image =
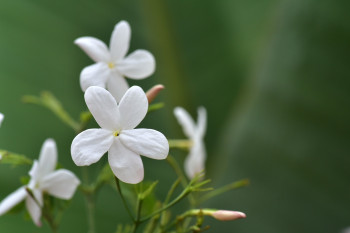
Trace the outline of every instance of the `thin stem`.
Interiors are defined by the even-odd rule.
[[[89,194],[85,194],[85,201],[87,209],[88,227],[88,232],[91,233],[95,233],[95,227],[96,229],[95,220],[95,214],[94,216],[95,208],[95,195],[92,193],[87,193]]]
[[[170,149],[171,148],[188,149],[192,147],[193,143],[191,140],[183,139],[169,139],[168,141]]]
[[[214,197],[224,193],[228,191],[243,187],[248,185],[249,184],[249,180],[247,179],[243,179],[224,186],[214,190],[208,193],[201,198],[198,202],[201,203]]]
[[[191,192],[190,189],[191,188],[186,187],[181,194],[171,202],[168,204],[157,210],[151,214],[141,219],[140,218],[140,222],[142,222],[146,221],[154,216],[171,207],[177,203],[185,197]]]
[[[21,99],[26,103],[30,103],[40,105],[45,107],[52,111],[59,119],[67,125],[71,127],[77,133],[80,129],[80,124],[73,119],[64,109],[62,105],[56,98],[53,94],[47,91],[45,91],[41,93],[40,97],[32,96],[25,96]]]
[[[95,220],[95,214],[94,216],[95,208],[95,199],[94,190],[89,188],[88,191],[89,192],[83,192],[85,199],[86,210],[88,225],[88,233],[95,233],[95,227],[96,229]],[[85,184],[87,184],[89,183],[89,179],[87,167],[82,167],[82,179]]]
[[[124,206],[133,222],[135,222],[135,220],[130,210],[124,197],[121,190],[119,179],[116,177],[115,176],[115,180],[117,188],[117,189],[120,195]]]
[[[181,181],[182,186],[185,188],[186,188],[188,184],[187,179],[181,169],[179,165],[175,159],[169,154],[167,157],[166,161],[168,162],[175,172]],[[196,202],[192,194],[189,195],[189,200],[190,204],[192,207],[196,205]]]
[[[143,199],[139,197],[138,198],[136,212],[136,218],[134,222],[133,231],[131,232],[136,233],[137,229],[141,222],[140,221],[141,216],[141,212],[143,201]]]

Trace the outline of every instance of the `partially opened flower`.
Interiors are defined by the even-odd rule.
[[[185,135],[192,141],[192,144],[189,155],[185,158],[185,171],[188,177],[191,179],[197,174],[203,171],[205,168],[206,153],[205,146],[203,140],[206,130],[207,113],[204,107],[198,107],[198,115],[197,126],[191,117],[186,110],[180,107],[176,107],[174,110],[174,114],[177,119],[179,123],[182,127]]]
[[[143,164],[140,155],[155,159],[164,159],[168,156],[169,146],[168,141],[162,133],[152,129],[134,129],[143,119],[147,113],[148,105],[148,101],[144,92],[140,87],[136,86],[130,87],[118,104],[111,94],[101,87],[94,86],[87,89],[85,93],[85,101],[90,111],[101,128],[99,129],[89,129],[82,132],[74,138],[71,147],[72,158],[76,165],[81,166],[86,166],[96,162],[108,151],[108,160],[111,168],[116,177],[127,183],[138,183],[143,180],[144,174]]]
[[[21,187],[4,199],[0,204],[0,215],[2,215],[8,211],[13,207],[25,199],[27,209],[34,223],[39,226],[41,225],[40,216],[41,218],[41,210],[43,206],[43,193],[47,193],[55,197],[68,200],[71,199],[77,187],[80,183],[79,179],[71,172],[65,169],[61,169],[55,170],[57,159],[57,151],[55,142],[51,139],[47,139],[43,144],[38,161],[35,160],[29,174],[31,178],[29,183],[25,186]],[[35,199],[26,191],[26,188],[30,190]]]
[[[137,50],[125,57],[129,47],[131,32],[129,24],[125,21],[120,21],[115,27],[111,36],[109,50],[105,43],[98,39],[91,37],[82,37],[75,40],[75,44],[85,51],[90,58],[96,62],[96,63],[83,69],[80,75],[80,84],[83,91],[86,91],[87,88],[91,86],[99,86],[108,89],[116,99],[119,102],[121,98],[125,93],[129,87],[124,77],[127,77],[133,79],[142,79],[147,77],[153,73],[155,69],[155,60],[152,54],[145,50]]]

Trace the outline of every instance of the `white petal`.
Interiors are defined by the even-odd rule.
[[[120,129],[120,116],[117,103],[111,94],[106,90],[100,87],[92,86],[87,89],[84,96],[87,105],[91,113],[101,128],[108,129],[114,131]]]
[[[42,146],[38,162],[37,175],[36,179],[39,179],[50,173],[55,170],[57,162],[57,150],[55,141],[52,139],[47,139]]]
[[[85,67],[80,74],[80,85],[83,91],[85,92],[88,87],[93,86],[99,86],[103,88],[105,88],[108,80],[111,76],[111,70],[106,63],[99,62],[89,66]]]
[[[205,108],[204,107],[200,107],[198,108],[198,112],[197,129],[197,133],[199,137],[204,137],[206,131],[207,123],[207,113]]]
[[[126,92],[128,90],[129,86],[125,78],[115,71],[115,72],[112,73],[112,77],[108,79],[107,86],[108,91],[111,93],[118,103],[121,99]]]
[[[151,129],[134,129],[130,130],[123,130],[119,136],[122,143],[129,149],[135,152],[135,153],[143,155],[153,159],[164,159],[167,157],[169,150],[169,145],[167,140],[165,136],[161,133],[155,130]]]
[[[132,129],[136,127],[143,119],[146,115],[148,108],[148,100],[146,95],[142,89],[140,87],[136,86],[132,86],[132,87],[128,89],[124,96],[122,98],[119,104],[119,108],[121,120],[121,125],[122,129]]]
[[[185,172],[190,179],[194,178],[195,175],[201,172],[205,169],[205,165],[206,153],[204,145],[200,142],[194,142],[194,144],[190,151],[190,153],[187,158],[186,158],[184,163],[185,167]]]
[[[134,152],[128,149],[122,144],[118,138],[116,138],[108,153],[108,160],[111,168],[116,177],[122,181],[126,183],[134,184],[138,183],[142,181],[144,177],[144,170],[142,161],[140,156]]]
[[[39,177],[38,174],[39,167],[38,162],[39,161],[35,160],[34,159],[33,164],[30,171],[29,170],[29,175],[30,175],[32,179],[31,178],[31,182],[32,182],[36,183],[35,182],[38,178]],[[32,186],[31,188],[33,188]],[[35,187],[35,184],[34,185]]]
[[[145,50],[136,50],[121,61],[117,63],[117,68],[120,72],[121,73],[126,76],[133,79],[141,79],[145,78],[149,76],[154,72],[155,68],[155,60],[153,55],[149,52]]]
[[[4,118],[4,116],[1,112],[0,115],[0,127],[1,125],[1,124]]]
[[[60,169],[45,177],[40,184],[40,188],[45,191],[46,191],[53,196],[63,199],[71,199],[77,187],[80,183],[79,179],[75,176],[72,172],[65,169]]]
[[[19,203],[24,200],[24,199],[27,195],[27,193],[24,187],[21,187],[6,197],[0,204],[0,215],[2,215],[8,211]]]
[[[122,60],[120,59],[124,58],[129,48],[130,39],[131,35],[131,29],[127,21],[120,21],[115,27],[112,33],[111,39],[110,42],[110,48],[112,59],[115,61]]]
[[[27,195],[26,202],[26,206],[29,213],[33,221],[37,226],[41,226],[41,220],[40,222],[41,212],[41,207],[43,204],[43,200],[42,193],[38,190],[32,190],[32,192],[36,200],[36,202],[31,196]],[[39,205],[40,203],[40,207]]]
[[[182,127],[184,133],[187,137],[192,138],[195,134],[195,124],[193,120],[186,110],[181,107],[176,107],[174,110],[174,114],[177,119],[179,123]]]
[[[74,162],[77,166],[86,166],[96,162],[102,157],[104,153],[108,151],[113,142],[114,137],[112,132],[108,130],[100,129],[89,129],[82,132],[76,136],[73,140],[71,147],[71,152],[72,158]]]
[[[107,62],[107,63],[111,61],[111,59],[109,51],[105,43],[100,40],[93,37],[82,37],[75,40],[74,43],[80,47],[90,58],[96,62],[102,62],[100,61]]]

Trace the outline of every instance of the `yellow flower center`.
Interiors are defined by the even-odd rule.
[[[115,64],[111,62],[109,62],[108,65],[109,68],[112,69],[115,67]]]
[[[115,138],[116,137],[120,135],[120,131],[115,131],[114,134]]]

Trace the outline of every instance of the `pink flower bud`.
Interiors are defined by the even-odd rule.
[[[222,221],[230,221],[243,218],[246,218],[246,215],[244,213],[236,211],[223,210],[220,210],[213,212],[212,215],[215,219]]]
[[[146,92],[146,95],[149,103],[151,103],[156,97],[160,91],[164,89],[164,86],[160,84],[153,86],[151,89]]]

